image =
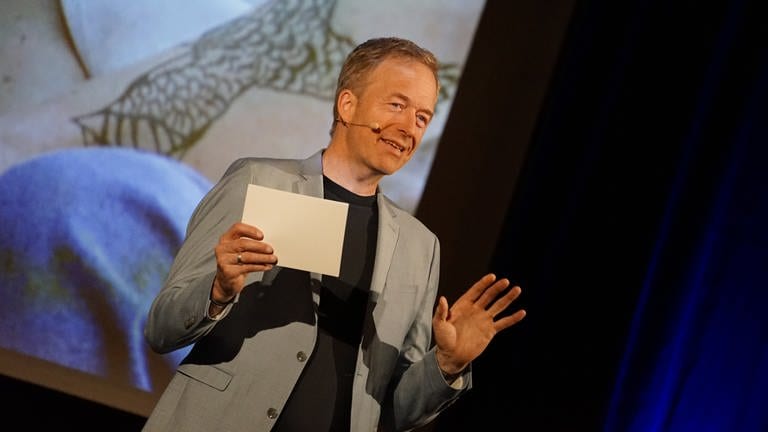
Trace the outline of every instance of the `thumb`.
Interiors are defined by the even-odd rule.
[[[447,321],[449,309],[447,300],[444,296],[440,296],[437,307],[435,315],[439,321]]]

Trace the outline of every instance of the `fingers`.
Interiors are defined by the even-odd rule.
[[[277,264],[277,256],[271,253],[271,246],[269,249],[270,253],[262,253],[246,251],[245,250],[239,253],[233,253],[234,256],[232,265],[235,265],[249,267],[248,270],[251,271],[250,267],[257,266],[262,266],[271,268],[273,265]]]
[[[240,222],[237,222],[230,227],[222,236],[219,243],[227,241],[236,240],[243,237],[258,240],[263,240],[264,236],[263,232],[261,230],[254,226]]]
[[[232,272],[237,273],[255,271],[259,271],[270,268],[278,262],[271,245],[263,241],[264,235],[262,231],[254,226],[238,222],[230,227],[220,238],[219,242],[215,249],[217,260],[220,266],[237,266],[246,268],[233,269]]]
[[[270,255],[274,253],[272,246],[269,243],[248,238],[239,238],[228,243],[228,249],[233,253],[249,253],[265,255]],[[250,260],[254,262],[254,259]]]
[[[487,309],[490,314],[494,317],[506,309],[512,302],[518,298],[521,292],[521,288],[519,286],[515,286],[506,293],[506,294],[497,300]],[[495,298],[501,291],[494,293],[493,298]],[[490,288],[487,292],[491,292]]]
[[[500,319],[494,322],[494,327],[497,333],[517,323],[523,319],[526,315],[526,311],[522,309],[509,316]]]
[[[487,309],[492,316],[495,316],[507,308],[521,293],[521,289],[518,285],[510,289],[502,298],[496,298],[509,287],[510,281],[505,278],[497,280],[495,274],[487,274],[472,286],[465,295],[474,301],[475,306],[483,309]]]
[[[510,284],[509,280],[505,278],[497,281],[487,288],[477,300],[476,305],[484,309],[488,307],[489,304],[494,301],[498,295],[504,291]]]
[[[470,288],[462,297],[466,296],[469,300],[473,302],[477,301],[486,290],[490,286],[495,282],[496,278],[495,274],[489,273],[484,276],[474,284]]]
[[[233,265],[244,267],[242,270],[251,271],[262,271],[271,269],[278,261],[273,249],[268,243],[245,238],[241,238],[231,242],[233,249],[231,253]]]
[[[267,243],[250,239],[241,238],[236,240],[219,243],[215,248],[215,252],[219,266],[240,266],[248,264],[258,264],[260,265],[269,264],[273,265],[277,263],[277,258],[274,254],[272,246]]]
[[[266,271],[271,270],[278,260],[271,245],[263,241],[264,235],[262,231],[254,226],[238,222],[232,225],[220,238],[214,249],[217,265],[217,271],[214,286],[222,296],[230,297],[240,292],[243,288],[245,279],[248,273]]]
[[[272,269],[277,262],[277,257],[272,254],[261,254],[249,252],[231,252],[220,255],[217,249],[217,272],[216,277],[223,292],[232,295],[236,294],[243,288],[245,279],[248,273],[268,271]]]
[[[241,223],[235,223],[220,237],[219,242],[214,249],[217,263],[217,271],[216,280],[221,288],[221,292],[230,295],[236,295],[242,288],[247,274],[253,272],[259,272],[271,270],[278,260],[271,245],[263,241],[264,235],[259,229],[253,226]]]

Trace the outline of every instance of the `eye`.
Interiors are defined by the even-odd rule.
[[[422,114],[418,114],[420,115],[417,115],[417,121],[420,127],[425,127],[429,124],[430,118],[431,117]]]
[[[397,102],[391,102],[390,105],[397,110],[400,111],[404,109],[404,104]]]

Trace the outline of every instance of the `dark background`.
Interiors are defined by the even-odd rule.
[[[765,302],[768,233],[763,222],[768,215],[765,162],[768,54],[757,2],[601,1],[489,0],[482,16],[417,216],[440,236],[443,253],[441,291],[452,300],[482,274],[490,270],[522,286],[524,292],[516,305],[529,311],[524,321],[499,335],[474,365],[474,388],[425,429],[444,431],[485,430],[547,431],[642,430],[767,430],[766,403],[768,327],[758,307]],[[27,426],[55,424],[116,431],[139,431],[145,418],[1,376],[0,389],[8,396],[2,410],[9,414],[33,411],[39,414],[22,418]],[[723,346],[718,355],[705,347]]]

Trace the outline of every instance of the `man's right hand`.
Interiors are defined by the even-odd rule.
[[[278,261],[271,246],[263,241],[264,236],[261,230],[254,226],[239,222],[232,225],[221,237],[215,248],[215,252],[217,264],[217,272],[214,281],[211,295],[213,300],[220,303],[227,303],[243,290],[247,273],[270,270]]]

